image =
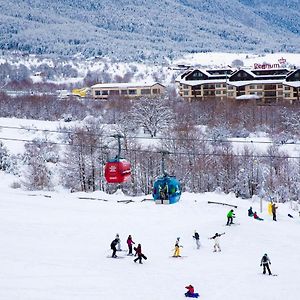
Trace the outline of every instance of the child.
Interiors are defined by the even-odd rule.
[[[136,250],[135,257],[136,255],[138,256],[135,260],[134,258],[134,262],[137,262],[139,259],[139,263],[142,264],[142,259],[146,259],[145,260],[148,258],[142,253],[141,244],[137,244],[139,245],[136,247],[134,247],[135,252]]]
[[[175,244],[175,250],[173,256],[174,257],[181,257],[180,254],[180,247],[183,247],[180,245],[179,244],[180,237],[177,237]]]
[[[194,287],[191,285],[184,287],[189,290],[185,293],[186,298],[187,297],[198,298],[199,296],[199,294],[194,292]]]
[[[248,216],[251,217],[254,215],[253,212],[252,208],[251,206],[248,210]]]
[[[253,217],[255,218],[253,219],[260,220],[264,220],[258,216],[255,210]]]

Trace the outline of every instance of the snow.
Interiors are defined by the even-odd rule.
[[[83,300],[104,299],[123,300],[184,299],[185,286],[191,284],[195,286],[195,291],[200,293],[200,299],[230,299],[234,300],[251,299],[255,296],[255,300],[276,299],[295,300],[298,292],[299,274],[298,262],[300,249],[299,236],[300,221],[295,212],[291,211],[288,205],[278,204],[278,222],[274,222],[267,214],[265,202],[262,216],[266,221],[260,222],[247,216],[247,210],[251,204],[254,210],[259,211],[259,201],[239,200],[231,194],[227,195],[214,193],[200,194],[184,193],[180,202],[170,206],[159,206],[150,201],[141,202],[142,198],[131,198],[136,202],[127,204],[116,202],[128,197],[121,194],[109,195],[99,192],[90,194],[78,193],[70,194],[64,191],[56,192],[27,192],[8,188],[11,178],[0,173],[1,198],[0,203],[1,253],[0,299]],[[106,258],[111,254],[110,243],[115,238],[116,233],[120,234],[122,248],[126,249],[125,242],[130,233],[136,243],[141,243],[143,251],[148,258],[143,265],[135,264],[132,257],[116,260]],[[207,204],[208,200],[239,205],[235,211],[240,225],[224,226],[228,207],[215,204]],[[260,259],[266,251],[272,262],[271,269],[278,277],[261,276]],[[222,252],[212,253],[213,242],[208,239],[216,232],[225,232],[220,241]],[[182,253],[186,258],[178,259],[170,258],[177,236],[181,236]],[[202,246],[198,251],[192,238],[195,228],[199,233]],[[104,201],[79,199],[79,197],[91,197],[110,200]],[[293,214],[295,219],[288,218],[287,213]],[[127,254],[121,251],[120,256]]]

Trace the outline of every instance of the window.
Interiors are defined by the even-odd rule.
[[[283,95],[283,91],[278,91],[277,94],[278,96],[282,96]]]
[[[150,95],[151,93],[151,89],[141,89],[141,94],[144,95]]]
[[[108,90],[102,90],[102,95],[108,95]]]
[[[290,96],[290,94],[288,93],[284,93],[284,97],[287,98],[291,97]]]
[[[152,89],[152,93],[155,94],[160,94],[160,89]]]
[[[283,85],[281,84],[279,84],[277,85],[278,89],[282,89],[283,87]]]
[[[184,96],[188,96],[189,94],[189,92],[188,91],[184,91],[183,95],[184,93]]]
[[[234,86],[230,85],[228,85],[228,90],[233,90],[234,88]]]
[[[215,87],[217,88],[221,88],[221,84],[216,84]]]
[[[220,95],[221,93],[221,91],[220,90],[216,90],[216,95]]]
[[[96,90],[95,93],[96,96],[100,96],[101,95],[101,91],[100,90]]]
[[[137,94],[137,90],[135,89],[129,89],[128,91],[129,95],[136,95]]]
[[[264,87],[261,85],[257,85],[257,89],[262,89]]]
[[[127,95],[127,93],[128,95],[127,90],[121,90],[121,95]]]
[[[255,85],[251,85],[250,84],[249,89],[255,89]]]
[[[228,92],[228,96],[231,97],[235,96],[234,95],[234,92]]]
[[[112,95],[119,95],[119,90],[109,90],[109,94]]]
[[[286,91],[290,90],[290,87],[289,86],[285,86],[284,89]]]
[[[183,85],[183,89],[188,89],[189,88],[188,85]]]

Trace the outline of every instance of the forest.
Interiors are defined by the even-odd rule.
[[[130,181],[121,185],[122,190],[129,195],[150,195],[155,177],[161,175],[162,152],[167,150],[166,167],[168,174],[176,176],[181,182],[183,191],[196,192],[222,191],[226,193],[233,192],[239,197],[249,198],[253,195],[270,198],[275,198],[279,201],[298,200],[300,191],[300,157],[282,150],[282,145],[295,145],[299,144],[300,115],[299,104],[278,103],[270,106],[262,106],[250,101],[243,102],[229,101],[221,102],[214,99],[189,103],[177,97],[175,89],[169,88],[167,95],[159,98],[142,98],[138,100],[131,100],[120,98],[111,98],[106,101],[82,100],[75,98],[60,100],[53,96],[33,96],[11,97],[0,93],[1,117],[34,119],[55,121],[63,119],[66,125],[54,130],[60,137],[53,141],[48,136],[50,132],[45,132],[44,137],[26,143],[24,154],[16,156],[9,153],[3,140],[0,147],[0,170],[20,176],[20,182],[16,182],[15,187],[23,186],[30,190],[50,190],[55,188],[58,183],[71,191],[89,191],[101,190],[112,194],[121,186],[107,184],[104,177],[104,166],[107,160],[117,154],[117,143],[113,135],[117,133],[122,135],[122,156],[131,162],[132,174]],[[262,134],[267,138],[261,143],[267,146],[267,151],[261,151],[259,142],[246,141],[238,146],[234,138],[256,137]],[[72,121],[72,126],[67,125]]]

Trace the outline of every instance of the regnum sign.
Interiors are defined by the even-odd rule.
[[[254,69],[273,69],[280,68],[280,64],[276,63],[278,64],[273,64],[263,63],[265,64],[254,63]]]
[[[259,63],[254,63],[254,69],[274,69],[278,68],[283,67],[283,66],[286,62],[286,58],[285,60],[283,57],[279,59],[278,60],[279,63],[272,64],[266,63],[261,64]]]

